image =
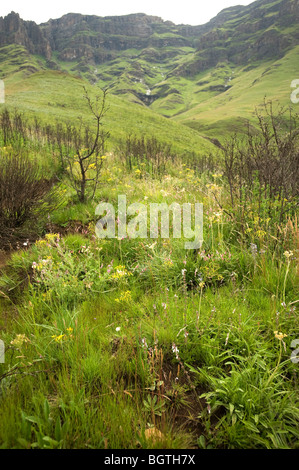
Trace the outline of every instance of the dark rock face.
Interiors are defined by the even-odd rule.
[[[84,55],[96,63],[100,63],[106,60],[110,60],[113,55],[113,51],[123,51],[129,49],[137,49],[141,51],[148,48],[153,48],[162,49],[169,46],[172,47],[191,46],[190,41],[186,38],[177,34],[176,26],[170,22],[164,22],[161,18],[142,14],[129,15],[118,17],[107,17],[103,18],[95,16],[87,16],[76,14],[68,14],[57,20],[52,20],[40,26],[52,49],[59,52],[59,58],[62,60],[77,60]]]
[[[12,12],[4,18],[0,16],[0,47],[11,44],[23,45],[31,54],[38,54],[50,59],[52,54],[52,51],[49,43],[38,25],[32,21],[23,21],[17,13]]]
[[[180,48],[192,48],[195,53],[192,61],[182,61],[178,64],[173,63],[172,75],[192,76],[203,70],[216,66],[219,61],[230,61],[237,64],[247,64],[253,60],[276,58],[282,56],[286,50],[299,42],[299,0],[259,0],[247,6],[238,6],[225,9],[209,22],[200,26],[176,25],[155,16],[149,16],[141,13],[123,16],[105,17],[90,16],[70,13],[58,19],[52,20],[38,26],[32,21],[23,21],[14,11],[4,18],[0,17],[0,47],[9,44],[18,44],[23,46],[32,54],[39,54],[47,58],[50,68],[55,68],[52,53],[56,52],[60,61],[74,61],[74,66],[82,70],[82,60],[85,66],[111,62],[125,51],[132,49],[138,58],[151,62],[161,62],[181,57],[183,52]]]

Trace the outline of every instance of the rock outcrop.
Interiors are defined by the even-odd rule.
[[[254,60],[261,60],[281,57],[289,48],[299,43],[299,0],[259,0],[247,6],[239,6],[228,8],[222,11],[207,24],[198,26],[176,25],[155,16],[149,16],[142,13],[122,16],[102,17],[69,13],[58,19],[52,19],[38,26],[32,21],[23,21],[17,13],[12,12],[4,18],[0,17],[0,47],[10,44],[22,45],[32,54],[38,54],[46,57],[51,68],[55,68],[54,53],[60,61],[74,62],[73,70],[79,70],[109,62],[113,67],[113,60],[127,51],[126,59],[129,63],[132,58],[162,64],[174,58],[172,75],[192,76],[204,70],[215,66],[220,62],[225,61],[245,65]],[[184,48],[191,48],[195,51],[192,60],[178,60],[185,55]]]
[[[34,21],[25,21],[20,18],[19,14],[12,12],[5,17],[0,17],[0,47],[12,44],[22,45],[32,54],[38,54],[50,59],[52,54],[52,50],[48,41],[39,26]]]

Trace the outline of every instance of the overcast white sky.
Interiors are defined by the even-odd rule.
[[[237,5],[247,5],[253,2],[253,0],[146,0],[82,0],[52,0],[48,1],[34,0],[9,0],[5,2],[2,0],[0,7],[0,16],[5,16],[12,11],[18,12],[23,20],[32,20],[39,24],[47,21],[51,18],[58,18],[67,13],[77,13],[101,16],[106,16],[123,15],[133,13],[144,13],[161,17],[165,20],[169,20],[177,24],[185,24],[196,25],[203,24],[207,22],[224,8]]]

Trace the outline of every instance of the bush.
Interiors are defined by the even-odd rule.
[[[240,216],[242,229],[248,221],[254,213],[258,221],[262,219],[266,221],[272,219],[280,224],[296,213],[298,207],[299,155],[299,120],[297,115],[293,116],[291,112],[280,107],[275,113],[271,103],[264,103],[264,114],[257,113],[258,127],[254,135],[248,128],[248,133],[242,141],[234,136],[223,148],[224,158],[224,176],[228,183],[230,192],[231,210]]]
[[[28,158],[4,153],[0,157],[0,236],[2,248],[8,245],[13,245],[16,241],[32,236],[37,229],[38,222],[56,207],[55,191],[53,189],[53,181],[41,178],[39,167],[34,161],[30,161]]]

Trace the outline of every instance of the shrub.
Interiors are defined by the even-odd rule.
[[[39,166],[34,162],[25,157],[20,158],[16,155],[3,153],[0,157],[0,235],[2,247],[13,243],[17,240],[32,236],[37,227],[39,221],[56,207],[55,191],[53,189],[53,181],[41,178],[40,173]]]
[[[240,217],[242,229],[251,215],[255,214],[257,220],[269,220],[273,218],[278,224],[282,223],[296,212],[298,201],[299,154],[298,149],[299,139],[298,116],[293,116],[291,112],[286,115],[286,110],[282,108],[275,112],[271,103],[265,103],[263,114],[257,113],[258,123],[258,128],[254,134],[249,130],[243,141],[235,137],[230,140],[223,148],[224,158],[224,176],[229,185],[231,208]]]

